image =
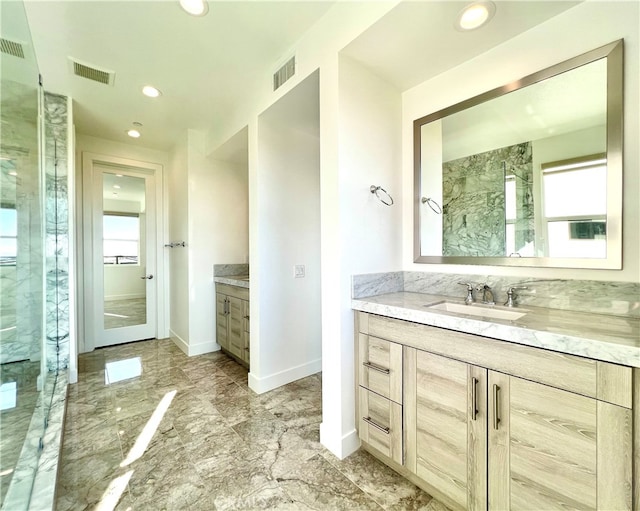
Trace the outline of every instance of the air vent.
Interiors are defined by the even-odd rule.
[[[72,73],[77,76],[97,82],[107,85],[113,85],[115,78],[115,72],[104,70],[88,64],[77,61],[72,58],[69,58],[71,66]]]
[[[0,48],[1,52],[16,57],[21,58],[25,58],[24,50],[22,44],[4,38],[0,38]]]
[[[274,73],[273,78],[273,90],[275,91],[280,87],[295,74],[295,56],[290,59],[281,67]]]

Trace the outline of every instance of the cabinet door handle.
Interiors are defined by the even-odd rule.
[[[479,381],[477,378],[473,377],[472,380],[472,408],[473,406],[472,415],[472,420],[476,420],[478,412],[477,399],[477,388]]]
[[[388,435],[390,432],[390,428],[388,427],[384,427],[378,424],[373,420],[369,417],[363,417],[363,420],[369,424],[373,426],[384,433]]]
[[[380,372],[384,374],[390,374],[390,369],[381,367],[376,365],[369,362],[363,362],[363,366],[364,366],[370,369]]]
[[[493,388],[493,426],[495,430],[498,430],[500,421],[499,414],[499,397],[500,387],[494,383]]]

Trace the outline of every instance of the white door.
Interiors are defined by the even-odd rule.
[[[100,347],[157,337],[157,312],[156,235],[156,188],[154,171],[149,169],[113,166],[95,162],[92,166],[92,245],[93,287],[92,291],[94,346]]]

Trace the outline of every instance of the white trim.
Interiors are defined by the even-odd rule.
[[[261,378],[256,377],[254,373],[250,371],[248,382],[249,388],[258,394],[261,394],[300,379],[317,373],[322,370],[322,359],[320,358],[310,362]]]
[[[102,288],[102,282],[94,280],[95,271],[93,262],[94,240],[93,195],[96,184],[93,169],[96,164],[123,167],[124,173],[131,172],[146,173],[154,175],[154,187],[151,198],[155,203],[155,226],[153,230],[156,256],[154,260],[156,284],[155,303],[156,312],[153,324],[153,336],[160,338],[166,337],[167,325],[166,294],[169,280],[165,254],[162,247],[166,238],[165,227],[167,223],[167,215],[165,209],[165,188],[164,169],[162,164],[90,152],[82,152],[83,201],[82,214],[82,244],[83,254],[82,261],[84,316],[84,351],[92,351],[96,346],[97,333],[102,314],[100,305],[93,296],[97,287]]]
[[[354,429],[341,436],[332,435],[327,429],[328,429],[324,422],[320,424],[320,443],[341,460],[345,458],[360,448],[360,440],[357,431]]]
[[[169,336],[176,346],[178,346],[186,355],[190,357],[218,351],[222,348],[214,341],[208,341],[194,344],[190,344],[187,342],[180,336],[172,330],[169,331]]]

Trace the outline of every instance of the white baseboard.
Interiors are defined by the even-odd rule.
[[[258,394],[261,394],[310,375],[320,372],[322,369],[322,359],[317,359],[312,361],[265,377],[259,378],[252,372],[249,373],[248,384],[251,389]]]
[[[333,434],[327,431],[325,423],[320,423],[320,443],[340,459],[344,459],[345,458],[360,448],[360,440],[357,432],[355,428],[342,436]]]
[[[170,339],[188,356],[195,356],[220,350],[220,346],[214,341],[210,341],[194,344],[190,344],[172,330],[169,331]]]
[[[172,330],[170,328],[169,332],[169,336],[172,341],[187,355],[189,355],[189,347],[188,343]]]
[[[113,295],[105,296],[104,300],[107,301],[121,300],[134,299],[138,299],[145,298],[146,295],[143,293],[133,293],[135,294]]]

